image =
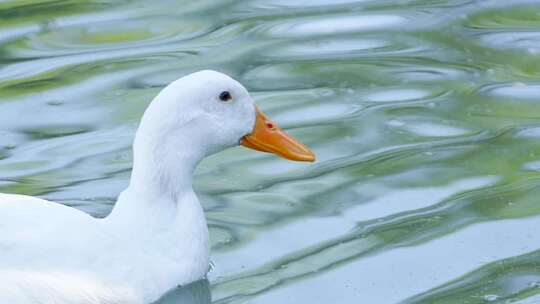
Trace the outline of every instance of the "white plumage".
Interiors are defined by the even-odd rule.
[[[129,187],[121,194],[111,214],[106,219],[96,219],[76,209],[28,196],[0,194],[0,303],[23,304],[31,303],[58,304],[150,303],[174,287],[200,279],[206,274],[209,266],[209,248],[208,233],[203,211],[191,186],[193,172],[197,164],[206,156],[238,144],[242,137],[252,132],[256,117],[254,104],[248,93],[239,83],[225,75],[211,71],[203,71],[189,75],[174,82],[161,91],[145,112],[134,140],[134,163]],[[234,97],[234,102],[219,102],[217,95],[228,90]]]
[[[72,274],[52,271],[46,272],[36,272],[29,270],[24,271],[3,271],[0,275],[0,291],[2,303],[18,304],[33,303],[89,303],[134,304],[141,303],[141,299],[136,296],[132,289],[120,286],[109,287],[104,285],[99,280],[87,278],[83,275],[74,273]]]

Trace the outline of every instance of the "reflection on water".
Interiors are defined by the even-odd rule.
[[[260,106],[290,132],[314,148],[320,161],[310,165],[294,163],[237,147],[206,159],[197,170],[196,186],[209,219],[215,268],[207,280],[171,291],[158,303],[487,303],[536,303],[540,301],[540,118],[540,50],[539,46],[540,10],[537,1],[372,1],[368,0],[266,1],[253,0],[237,1],[21,1],[0,1],[0,191],[37,195],[79,208],[96,216],[106,215],[130,176],[132,136],[144,108],[161,87],[188,72],[209,68],[229,73],[247,86]]]
[[[192,283],[186,286],[179,287],[176,289],[169,292],[156,302],[154,304],[211,304],[211,295],[209,287],[209,282],[206,280],[202,280],[197,282]]]

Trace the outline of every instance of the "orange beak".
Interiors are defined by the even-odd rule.
[[[276,125],[276,124],[266,117],[264,113],[256,106],[256,120],[254,129],[252,133],[243,137],[240,144],[246,147],[256,150],[275,154],[284,158],[297,161],[307,161],[311,162],[315,161],[315,155],[311,150],[287,134]]]

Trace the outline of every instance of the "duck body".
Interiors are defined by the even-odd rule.
[[[203,278],[209,268],[209,235],[203,209],[193,190],[192,181],[195,168],[204,157],[239,144],[261,151],[270,152],[294,160],[314,160],[314,155],[308,149],[281,131],[258,110],[244,87],[230,77],[214,71],[201,71],[181,78],[164,88],[153,100],[143,115],[133,143],[133,166],[129,186],[120,195],[111,213],[103,219],[95,218],[74,208],[30,196],[7,194],[0,194],[0,303],[22,304],[88,304],[151,303],[159,299],[163,294],[179,285],[184,285]]]
[[[73,208],[27,196],[0,194],[0,212],[0,223],[0,303],[150,303],[156,300],[165,292],[177,286],[189,283],[204,277],[209,266],[208,232],[202,209],[195,196],[192,192],[186,195],[179,204],[160,204],[160,210],[139,208],[129,208],[133,213],[125,217],[97,219]],[[136,213],[145,213],[144,222],[129,223],[130,218],[135,219]],[[120,204],[131,195],[126,190],[121,196]],[[131,229],[121,229],[127,225]]]

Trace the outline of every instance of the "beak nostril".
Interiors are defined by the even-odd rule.
[[[275,127],[273,123],[269,122],[267,122],[266,125],[268,128],[273,130]]]

